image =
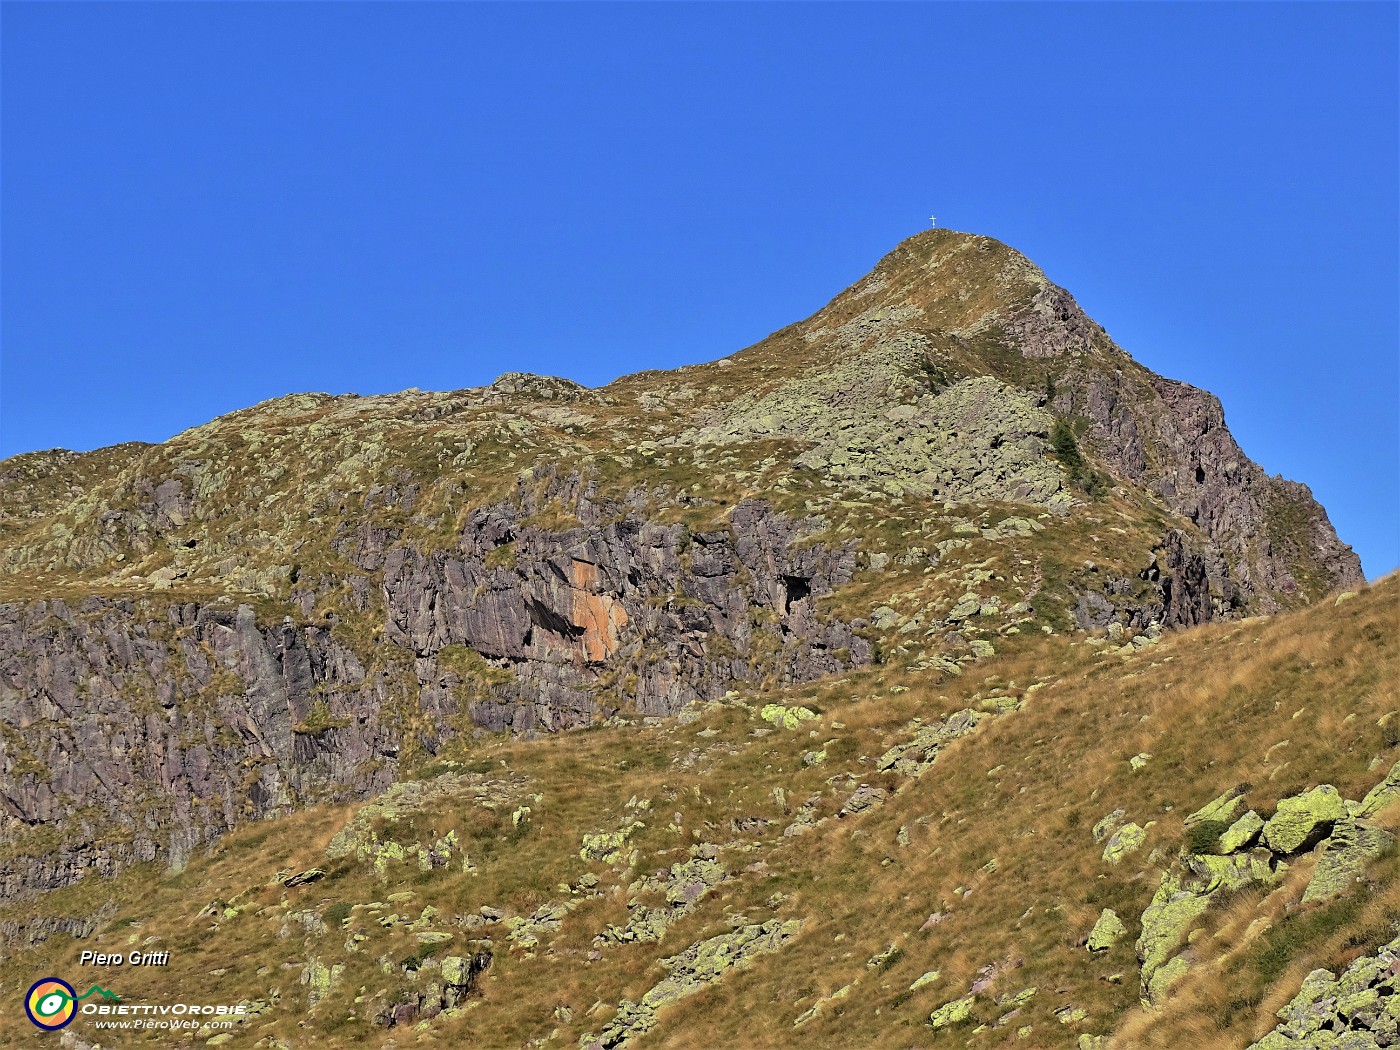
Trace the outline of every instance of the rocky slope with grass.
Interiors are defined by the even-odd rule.
[[[1268,476],[1235,445],[1214,397],[1143,369],[1024,257],[994,240],[935,229],[909,239],[819,312],[728,358],[588,389],[562,379],[512,373],[481,389],[371,397],[296,394],[228,415],[159,444],[19,455],[0,467],[0,900],[21,902],[0,927],[8,951],[100,935],[122,916],[50,904],[129,884],[129,868],[203,890],[215,856],[262,864],[255,842],[316,831],[372,796],[293,888],[372,878],[431,889],[433,916],[373,921],[428,948],[394,976],[374,1010],[342,1003],[342,976],[359,966],[356,932],[334,953],[319,940],[299,988],[276,993],[368,1034],[405,1026],[430,1039],[435,1018],[471,1010],[502,972],[501,922],[523,958],[572,927],[574,911],[608,913],[588,962],[627,945],[665,945],[668,978],[582,1020],[567,1002],[554,1014],[559,1031],[609,1047],[639,1039],[731,970],[762,969],[826,920],[775,905],[716,930],[703,903],[775,862],[764,842],[808,856],[796,843],[829,820],[859,827],[915,783],[939,779],[933,761],[1058,682],[1080,660],[1086,683],[1145,662],[1176,633],[1293,610],[1333,609],[1331,595],[1363,586],[1359,565],[1304,486]],[[597,754],[598,739],[654,775],[685,770],[696,800],[745,795],[772,770],[734,756],[764,754],[766,736],[807,740],[793,775],[770,784],[778,815],[734,811],[696,833],[678,800],[669,826],[641,800],[588,794],[564,756]],[[1172,916],[1211,914],[1212,893],[1266,887],[1297,852],[1250,838],[1231,851],[1205,841],[1167,873]],[[872,680],[885,708],[910,721],[906,740],[845,734],[817,703],[854,702]],[[506,863],[570,784],[589,799],[539,841],[551,873],[575,854],[590,870],[549,880]],[[1359,818],[1318,840],[1366,870],[1388,863],[1388,832]],[[313,908],[279,921],[278,939],[358,931],[370,913],[327,917]],[[1173,926],[1134,978],[1144,994],[1187,966]],[[480,889],[497,856],[503,862],[488,910],[447,918],[445,893]],[[833,987],[804,1000],[802,1028],[817,1033],[854,992]],[[1033,657],[1046,662],[935,716],[934,706]],[[194,920],[216,931],[248,910],[229,891]],[[986,1013],[975,987],[919,1038]],[[1132,812],[1103,833],[1115,851],[1153,834]],[[287,884],[274,870],[253,894],[261,915]],[[988,957],[982,986],[997,985],[1005,960]],[[261,922],[248,926],[248,951],[265,954]],[[425,812],[466,815],[424,832]],[[268,999],[266,1028],[279,1032],[283,1007]],[[899,849],[918,840],[918,823],[899,827]],[[679,840],[641,846],[662,825]],[[640,858],[676,855],[647,876]]]
[[[102,970],[103,984],[134,1005],[183,999],[244,1005],[234,1029],[197,1028],[180,1045],[276,1048],[424,1045],[557,1048],[695,1046],[1146,1048],[1150,1047],[1375,1048],[1396,1045],[1400,804],[1400,577],[1341,601],[1330,597],[1299,611],[1166,633],[1149,646],[1116,645],[1104,634],[1013,635],[1003,651],[947,677],[886,663],[763,692],[737,691],[669,718],[538,737],[454,737],[435,758],[366,802],[317,804],[233,830],[174,872],[160,858],[0,906],[0,1045],[27,1045],[19,999],[38,974],[86,979],[79,952],[169,951],[169,967]],[[70,1047],[168,1045],[171,1035],[101,1032],[83,1017],[71,1029]]]

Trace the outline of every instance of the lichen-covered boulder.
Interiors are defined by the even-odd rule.
[[[481,951],[468,957],[450,956],[443,959],[441,965],[441,974],[443,985],[441,996],[443,1009],[450,1009],[456,1006],[469,995],[473,989],[480,974],[490,967],[493,957],[491,952]]]
[[[1344,801],[1336,788],[1330,785],[1322,785],[1301,794],[1280,800],[1275,814],[1264,826],[1261,833],[1262,840],[1274,853],[1291,854],[1315,844],[1329,833],[1334,823],[1347,815]]]
[[[660,962],[671,973],[646,992],[637,1003],[622,999],[614,1016],[599,1035],[586,1034],[579,1041],[584,1050],[605,1050],[620,1046],[654,1026],[657,1013],[661,1008],[693,994],[746,963],[754,956],[777,951],[801,930],[802,920],[773,920],[760,924],[753,924],[694,944],[679,954]]]
[[[1336,975],[1326,969],[1317,969],[1307,975],[1297,996],[1278,1012],[1277,1016],[1283,1021],[1281,1034],[1289,1036],[1305,1036],[1312,1033],[1329,1018],[1331,1006],[1335,1003]]]
[[[623,845],[632,832],[645,826],[639,822],[633,823],[616,831],[593,834],[584,834],[579,856],[584,862],[593,861],[612,863],[618,859]]]
[[[409,825],[417,814],[453,804],[463,791],[470,790],[473,782],[457,774],[447,773],[428,781],[414,781],[395,784],[375,800],[361,807],[328,844],[325,853],[327,860],[336,861],[351,857],[371,865],[379,877],[388,879],[394,867],[412,864],[423,872],[457,865],[464,871],[476,870],[454,829],[433,841],[405,843],[381,837],[383,827]],[[498,790],[492,790],[478,801],[498,803],[508,796]],[[314,880],[317,868],[295,877],[306,881]]]
[[[1125,811],[1119,808],[1106,815],[1095,824],[1092,830],[1093,839],[1095,843],[1102,842],[1113,830],[1117,828],[1125,815]]]
[[[610,924],[598,937],[602,941],[631,942],[660,941],[672,924],[692,911],[698,902],[728,876],[726,870],[716,858],[717,849],[713,844],[701,843],[691,848],[692,857],[637,881],[628,887],[629,914],[627,924],[620,926]],[[646,907],[640,899],[644,896],[664,895],[665,907]]]
[[[673,920],[685,914],[684,910],[669,908],[636,908],[629,915],[628,922],[622,926],[611,924],[597,937],[598,941],[623,943],[636,942],[660,942]]]
[[[1234,819],[1234,813],[1243,802],[1244,788],[1236,787],[1222,794],[1212,801],[1186,817],[1184,823],[1188,827],[1209,821],[1227,824]]]
[[[1234,853],[1252,844],[1257,838],[1265,822],[1254,810],[1248,810],[1222,833],[1218,841],[1219,851],[1223,854]]]
[[[1347,802],[1348,815],[1355,817],[1365,817],[1373,815],[1392,802],[1400,798],[1400,762],[1396,762],[1384,779],[1369,791],[1359,803]]]
[[[776,704],[767,704],[761,709],[760,716],[763,720],[770,722],[782,729],[793,730],[798,728],[802,722],[816,719],[818,714],[803,706],[789,707]]]
[[[1121,862],[1125,857],[1141,848],[1146,839],[1146,829],[1131,822],[1122,826],[1110,836],[1103,852],[1103,859],[1114,864]]]
[[[1128,933],[1127,928],[1115,912],[1111,909],[1104,909],[1088,937],[1086,948],[1091,952],[1106,951]]]
[[[909,742],[894,745],[882,755],[877,764],[879,771],[890,770],[912,776],[918,776],[935,760],[938,752],[944,745],[975,730],[980,721],[990,716],[974,709],[969,708],[957,712],[944,721],[921,728]]]
[[[826,1007],[833,1003],[838,1002],[848,997],[852,989],[853,984],[846,984],[828,995],[820,998],[807,1010],[794,1021],[793,1027],[800,1027],[815,1017]]]
[[[1170,988],[1186,975],[1189,965],[1185,954],[1178,954],[1156,969],[1145,981],[1146,998],[1152,1003],[1156,1004],[1164,1001]]]
[[[950,623],[956,623],[975,615],[980,611],[982,604],[982,598],[977,593],[967,593],[959,600],[948,614],[946,619]]]
[[[561,929],[563,921],[571,910],[578,905],[579,901],[571,900],[556,904],[543,904],[528,916],[514,916],[507,920],[508,937],[517,947],[528,950],[538,945],[542,936],[556,932]]]
[[[1181,943],[1188,928],[1208,908],[1208,897],[1183,884],[1177,872],[1169,871],[1163,877],[1162,882],[1141,919],[1141,932],[1135,947],[1141,966],[1141,975],[1145,995],[1152,987],[1151,980],[1156,971],[1165,964]]]
[[[1282,1022],[1248,1050],[1373,1050],[1400,1045],[1400,936],[1371,955],[1360,956],[1338,978],[1326,970],[1315,970],[1306,977],[1298,994],[1276,1014]]]
[[[1303,897],[1304,903],[1335,897],[1353,885],[1362,875],[1367,862],[1378,857],[1394,844],[1396,837],[1384,829],[1356,820],[1343,820],[1336,824],[1331,835],[1324,843],[1319,860]]]
[[[1013,1009],[1023,1006],[1031,1000],[1038,993],[1038,987],[1030,986],[1015,992],[1008,992],[995,997],[994,1001],[1000,1010]]]
[[[308,1006],[314,1006],[321,1000],[328,996],[338,982],[345,969],[344,964],[335,964],[328,967],[318,958],[313,956],[306,961],[301,976],[301,983],[307,985]]]
[[[1018,709],[1021,705],[1020,699],[1011,695],[998,695],[985,698],[979,702],[978,707],[982,710],[994,715],[1007,713]],[[975,643],[969,643],[976,651]]]
[[[1307,1045],[1276,1030],[1268,1033],[1261,1039],[1249,1046],[1248,1050],[1308,1050]]]
[[[1260,847],[1247,852],[1228,855],[1183,855],[1164,876],[1152,902],[1141,916],[1142,931],[1137,943],[1143,995],[1148,1002],[1159,1003],[1170,986],[1185,973],[1186,959],[1180,956],[1173,958],[1192,924],[1209,906],[1213,895],[1239,889],[1252,883],[1275,883],[1287,866],[1267,849]]]
[[[970,995],[945,1004],[933,1011],[929,1018],[929,1024],[935,1029],[939,1029],[966,1021],[970,1018],[975,1001],[975,995]]]
[[[1275,860],[1268,850],[1260,848],[1251,851],[1227,856],[1215,855],[1187,855],[1183,862],[1196,878],[1196,892],[1206,896],[1221,891],[1233,891],[1255,882],[1270,883],[1278,876],[1274,866]]]
[[[884,789],[864,784],[860,784],[838,813],[838,817],[844,817],[859,814],[884,803],[889,793]]]
[[[717,859],[697,855],[691,859],[673,864],[662,886],[667,902],[673,904],[692,905],[726,877],[726,870]]]

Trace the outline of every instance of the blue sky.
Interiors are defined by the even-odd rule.
[[[1270,470],[1309,483],[1373,577],[1400,564],[1400,423],[1397,4],[973,4],[879,5],[55,4],[3,3],[3,137],[0,141],[0,456],[55,446],[84,449],[129,439],[158,440],[224,412],[295,390],[374,392],[476,386],[509,369],[559,374],[595,385],[626,372],[721,357],[813,311],[936,213],[942,225],[997,236],[1029,254],[1144,364],[1218,393],[1244,450]]]

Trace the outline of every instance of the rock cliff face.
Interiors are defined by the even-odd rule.
[[[1147,396],[1132,397],[1123,374],[1080,373],[1075,369],[1051,403],[1057,412],[1087,418],[1095,451],[1126,481],[1148,488],[1210,538],[1229,563],[1234,581],[1255,596],[1258,611],[1273,612],[1324,580],[1328,586],[1355,586],[1363,579],[1356,554],[1338,540],[1322,507],[1316,503],[1306,486],[1269,476],[1243,453],[1225,425],[1222,407],[1215,396],[1180,382],[1149,375]]]
[[[1361,580],[1359,565],[1305,487],[1266,476],[1233,442],[1214,397],[1144,370],[1022,256],[988,238],[932,230],[908,240],[819,313],[730,358],[669,373],[640,373],[595,391],[551,378],[511,374],[482,389],[375,397],[295,395],[226,416],[157,445],[22,455],[0,465],[0,890],[7,897],[157,857],[177,866],[236,822],[281,814],[308,801],[362,798],[415,768],[453,739],[486,732],[529,734],[677,713],[694,701],[767,690],[894,658],[948,676],[1029,630],[1090,629],[1130,645],[1169,628],[1296,605]]]
[[[426,553],[407,545],[356,553],[379,580],[384,650],[365,659],[326,622],[260,624],[251,604],[89,598],[74,606],[59,600],[0,606],[0,714],[5,730],[6,776],[0,787],[8,843],[0,855],[0,892],[6,896],[61,885],[90,869],[108,873],[128,862],[162,857],[174,866],[241,820],[275,816],[307,801],[344,801],[384,789],[401,770],[401,759],[435,754],[445,738],[474,726],[520,733],[575,728],[615,715],[622,703],[641,715],[671,715],[693,701],[717,698],[734,685],[804,681],[870,661],[870,645],[845,622],[821,623],[813,601],[849,580],[856,562],[853,547],[793,546],[805,528],[756,501],[735,507],[729,529],[695,534],[629,517],[606,523],[585,499],[579,505],[595,523],[556,533],[525,525],[519,508],[504,504],[472,512],[459,549]],[[358,577],[344,613],[370,609],[368,577]],[[297,594],[308,614],[318,605],[312,591]],[[492,555],[510,549],[510,565]]]
[[[626,692],[641,715],[672,715],[688,703],[721,695],[733,683],[755,683],[766,673],[780,682],[806,681],[869,660],[870,646],[846,624],[818,622],[814,601],[850,580],[855,570],[855,546],[795,545],[817,523],[788,520],[760,501],[743,501],[732,510],[727,529],[692,533],[682,525],[660,526],[632,516],[605,523],[587,502],[581,510],[593,523],[554,534],[526,526],[511,507],[495,507],[470,514],[459,553],[398,548],[386,554],[382,567],[388,640],[423,659],[452,646],[466,646],[506,673],[512,683],[472,713],[479,724],[494,730],[560,729],[588,724],[597,712],[591,687],[602,673],[632,681]],[[505,550],[513,565],[493,567],[492,558]]]

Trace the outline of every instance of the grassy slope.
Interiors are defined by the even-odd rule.
[[[101,972],[123,997],[231,1001],[280,993],[280,1006],[239,1032],[232,1047],[275,1037],[296,1048],[396,1044],[575,1047],[582,1032],[599,1032],[621,997],[636,999],[666,974],[656,961],[731,928],[732,917],[804,919],[796,940],[666,1011],[640,1046],[1072,1046],[1078,1033],[1121,1031],[1121,1046],[1241,1046],[1264,1031],[1310,967],[1339,964],[1382,941],[1400,905],[1395,857],[1371,868],[1372,884],[1340,906],[1284,910],[1300,896],[1311,861],[1301,860],[1277,892],[1243,894],[1205,917],[1195,967],[1172,1008],[1146,1015],[1139,1006],[1132,940],[1164,867],[1183,843],[1182,817],[1232,786],[1249,782],[1248,804],[1266,815],[1279,797],[1324,781],[1357,799],[1400,757],[1399,577],[1392,577],[1345,603],[1172,635],[1132,656],[1103,655],[1088,641],[1036,636],[951,680],[886,666],[762,698],[812,706],[821,716],[796,731],[774,731],[739,703],[712,706],[693,722],[601,729],[533,742],[488,740],[455,755],[465,784],[494,784],[495,809],[482,808],[466,790],[388,831],[399,841],[429,841],[455,828],[478,873],[393,867],[383,880],[365,863],[327,864],[322,851],[354,810],[319,808],[233,833],[179,876],[138,868],[109,881],[90,878],[38,900],[0,909],[0,921],[110,910],[99,935],[81,943],[60,935],[0,965],[0,1046],[27,1041],[19,996],[38,975],[96,976],[75,966],[79,950],[170,949],[169,969]],[[378,1029],[364,1020],[374,996],[411,985],[399,963],[420,951],[412,930],[377,920],[393,911],[413,918],[428,904],[442,913],[430,926],[455,936],[437,955],[464,954],[478,937],[491,937],[495,959],[471,1005],[415,1029]],[[627,886],[633,879],[686,858],[695,842],[715,843],[730,875],[656,943],[608,945],[590,962],[595,932],[626,921]],[[919,780],[875,770],[875,758],[925,724],[996,694],[1023,697],[1022,705],[947,747]],[[487,904],[519,916],[570,896],[558,887],[588,873],[599,876],[601,894],[586,899],[530,953],[511,945],[503,925],[470,931],[450,922]],[[780,831],[807,797],[823,795],[822,814],[833,815],[861,782],[892,791],[888,803],[787,839]],[[1150,828],[1146,846],[1116,867],[1103,862],[1090,828],[1115,808]],[[925,1024],[931,1009],[965,994],[982,966],[1010,961],[976,1005],[972,1022],[936,1033]],[[635,870],[580,860],[581,836],[634,822]],[[1090,958],[1081,943],[1103,906],[1117,909],[1131,936],[1103,956]],[[308,956],[348,967],[331,995],[308,1011],[301,973]],[[382,911],[354,910],[344,927],[311,935],[287,913],[385,901]],[[1038,991],[1005,1026],[991,997],[1034,986]],[[322,881],[287,891],[273,876],[319,864],[330,871]],[[241,906],[235,918],[197,917],[216,898]],[[823,997],[851,985],[799,1030],[792,1023]],[[1087,1011],[1082,1021],[1062,1026],[1053,1012],[1067,1005]],[[772,820],[763,832],[734,831],[733,818]],[[942,977],[910,994],[914,978],[935,968]],[[825,748],[825,763],[805,767],[802,753]],[[368,937],[359,953],[344,950],[350,932]],[[521,803],[533,811],[519,829],[510,814]],[[866,962],[894,945],[900,951],[872,968]],[[1153,758],[1136,772],[1127,760],[1142,751]]]

